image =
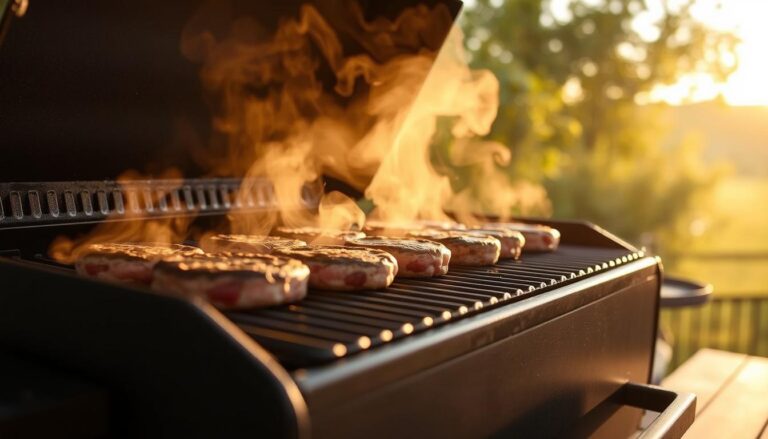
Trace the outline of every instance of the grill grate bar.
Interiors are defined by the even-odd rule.
[[[342,302],[339,304],[331,302],[328,303],[320,301],[314,300],[310,297],[302,301],[300,308],[295,308],[296,312],[301,312],[304,308],[313,311],[331,312],[341,316],[348,316],[352,318],[380,319],[381,320],[399,323],[398,328],[402,325],[419,321],[423,316],[416,318],[412,316],[371,309],[367,307],[351,306]]]
[[[377,311],[389,312],[395,314],[399,314],[405,317],[420,319],[433,315],[432,313],[426,312],[413,308],[405,306],[398,307],[397,303],[390,305],[380,303],[360,302],[354,300],[348,296],[334,297],[323,293],[314,294],[306,299],[301,303],[308,304],[315,302],[322,302],[343,305],[347,305]]]
[[[546,285],[554,282],[557,280],[553,277],[537,276],[533,275],[522,270],[522,275],[520,270],[511,271],[507,270],[503,267],[499,267],[492,270],[489,270],[483,273],[493,276],[497,275],[501,276],[505,274],[509,274],[515,276],[517,280],[528,281],[535,285]],[[471,275],[476,273],[476,270],[469,270],[465,268],[462,268],[455,270],[456,273],[464,275]]]
[[[332,319],[278,309],[268,309],[261,312],[260,315],[282,321],[301,324],[314,325],[326,329],[354,334],[360,334],[371,337],[378,337],[384,329],[367,324],[349,323],[336,318]],[[237,314],[229,316],[234,322],[242,321],[246,323],[252,320],[250,315]]]
[[[382,297],[375,295],[379,292],[371,291],[363,295],[357,294],[349,294],[333,292],[323,292],[322,295],[344,300],[349,300],[365,304],[379,304],[395,306],[407,306],[408,309],[421,310],[430,313],[439,314],[447,310],[448,306],[437,306],[433,304],[427,304],[426,301],[411,300],[396,298],[390,298],[387,296]]]
[[[547,285],[542,282],[528,282],[524,280],[518,283],[517,279],[509,280],[503,276],[496,273],[488,273],[468,271],[459,272],[457,269],[452,275],[449,271],[448,278],[459,277],[462,279],[472,279],[483,282],[485,284],[494,285],[502,287],[505,286],[516,289],[520,289],[524,291],[531,291],[537,288],[542,288]]]
[[[250,324],[273,329],[277,329],[296,334],[332,341],[338,341],[346,344],[351,343],[355,343],[364,335],[359,335],[352,331],[347,332],[338,330],[320,328],[303,322],[289,323],[282,320],[271,318],[263,313],[256,315],[246,315],[242,314],[236,315],[233,321],[237,322]]]
[[[498,271],[511,274],[518,273],[528,273],[532,275],[538,275],[546,277],[553,277],[557,278],[565,276],[567,279],[567,274],[569,274],[572,270],[548,268],[542,268],[529,264],[511,264],[498,267]]]
[[[289,305],[287,309],[275,309],[275,312],[290,314],[298,313],[306,315],[319,317],[359,324],[396,331],[402,330],[403,324],[398,322],[398,320],[392,320],[373,317],[371,316],[365,317],[341,311],[324,310],[323,308],[315,308],[298,305]]]
[[[286,361],[299,363],[311,359],[315,362],[326,362],[343,356],[348,353],[348,349],[344,344],[295,334],[242,323],[237,325],[247,334],[255,339],[265,347]]]
[[[509,293],[500,289],[488,290],[490,289],[476,288],[472,283],[446,279],[443,277],[429,279],[409,279],[407,283],[408,286],[424,291],[434,291],[443,295],[448,294],[452,296],[481,300],[490,300],[494,299],[501,300],[509,299]],[[447,288],[451,293],[446,293]]]
[[[407,289],[398,286],[387,288],[386,292],[374,292],[373,295],[384,297],[401,296],[405,299],[410,298],[418,299],[437,304],[443,304],[449,307],[457,307],[462,305],[469,306],[474,306],[483,301],[476,298],[467,298],[456,294],[446,293],[444,289],[441,294],[438,290],[437,294],[433,288],[428,289],[424,287],[417,289]]]

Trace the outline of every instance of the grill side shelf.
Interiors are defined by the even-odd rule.
[[[267,179],[193,179],[189,180],[141,180],[124,182],[106,181],[20,183],[0,183],[0,229],[108,221],[114,221],[197,215],[218,215],[232,213],[272,210],[276,208],[276,201],[272,185]],[[305,195],[304,200],[308,208],[316,207],[316,198]],[[310,190],[305,192],[311,195],[320,192]],[[240,193],[245,184],[249,189]]]

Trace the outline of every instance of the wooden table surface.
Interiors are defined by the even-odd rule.
[[[696,420],[684,437],[689,438],[751,438],[768,439],[768,358],[757,357],[709,349],[701,349],[663,381],[662,387],[677,391],[697,394]]]

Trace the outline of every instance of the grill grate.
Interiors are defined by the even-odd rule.
[[[556,253],[525,254],[521,261],[503,261],[492,267],[452,267],[446,276],[428,279],[399,279],[386,289],[377,291],[353,292],[311,291],[306,299],[296,304],[246,312],[227,312],[228,316],[248,334],[271,351],[286,365],[303,366],[323,363],[402,338],[496,306],[518,300],[643,257],[643,253],[620,249],[561,246]]]

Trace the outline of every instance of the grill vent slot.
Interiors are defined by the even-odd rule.
[[[60,212],[59,209],[59,204],[57,195],[55,191],[50,191],[50,190],[46,192],[46,196],[48,207],[48,211],[54,218],[58,217]]]
[[[198,187],[195,192],[197,200],[197,206],[202,210],[206,210],[208,207],[208,203],[206,199],[206,194],[203,188],[202,187]]]
[[[181,206],[181,200],[178,189],[173,189],[170,193],[171,206],[175,212],[181,211],[182,207]]]
[[[122,192],[118,190],[114,190],[112,193],[113,197],[114,207],[114,211],[119,214],[124,214],[125,212],[124,204],[124,200]]]
[[[29,191],[28,196],[30,208],[31,215],[35,218],[41,218],[43,213],[42,211],[42,207],[38,191],[32,190],[34,191]]]
[[[24,216],[24,212],[22,200],[20,193],[16,191],[10,193],[10,197],[11,211],[12,215],[17,219],[22,219]]]
[[[109,205],[106,193],[102,190],[96,192],[97,201],[99,212],[104,215],[108,214],[110,209],[109,210]]]
[[[73,193],[70,191],[66,191],[64,194],[65,207],[68,215],[72,217],[76,216],[76,212],[77,214],[75,199]]]
[[[90,195],[88,191],[81,191],[80,194],[80,198],[84,214],[90,217],[93,213],[93,208]]]
[[[208,185],[207,190],[208,197],[210,201],[210,207],[213,209],[218,209],[220,204],[218,200],[216,189],[214,186],[209,186]]]
[[[215,215],[233,212],[274,209],[275,201],[271,183],[262,179],[248,179],[246,183],[237,179],[198,179],[185,181],[179,180],[132,181],[120,184],[108,181],[92,182],[12,183],[0,183],[0,228],[10,228],[31,225],[61,224],[98,221],[104,219],[125,219],[126,209],[130,209],[130,219],[184,214]],[[304,199],[308,209],[317,208],[317,197]],[[321,186],[304,190],[308,194],[320,194]],[[241,184],[247,184],[248,191],[240,191]]]

